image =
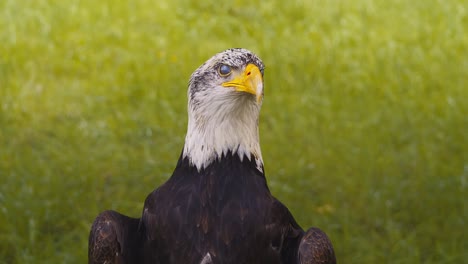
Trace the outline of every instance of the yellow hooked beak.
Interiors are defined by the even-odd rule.
[[[252,64],[248,64],[245,69],[243,73],[239,74],[240,75],[230,81],[222,83],[222,86],[227,87],[233,87],[237,91],[242,92],[246,92],[252,94],[256,96],[257,103],[261,102],[263,95],[263,80],[262,75],[259,69],[256,65]]]

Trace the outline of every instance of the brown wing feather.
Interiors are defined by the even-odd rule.
[[[336,264],[336,259],[332,244],[330,240],[324,232],[317,228],[310,228],[303,236],[299,245],[298,254],[299,264]]]
[[[141,236],[138,230],[139,223],[139,219],[131,218],[114,211],[103,211],[94,221],[90,232],[88,252],[88,263],[93,264],[104,263],[108,264],[113,263],[138,263],[140,259],[141,241]]]

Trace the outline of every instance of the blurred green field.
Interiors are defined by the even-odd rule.
[[[0,263],[85,263],[87,256],[87,236],[93,219],[102,210],[113,209],[138,218],[146,195],[170,176],[183,146],[186,127],[186,93],[188,78],[194,69],[216,52],[233,47],[243,47],[255,51],[266,63],[266,87],[260,130],[267,177],[273,193],[288,206],[303,227],[318,226],[327,232],[333,241],[339,263],[464,263],[468,257],[468,191],[468,12],[465,0],[447,0],[263,1],[261,5],[241,0],[213,4],[205,1],[173,0],[169,1],[3,0],[0,4]]]

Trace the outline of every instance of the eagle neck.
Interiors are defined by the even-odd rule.
[[[184,147],[183,156],[189,160],[190,164],[196,167],[199,171],[205,168],[215,161],[229,154],[238,155],[241,161],[244,159],[254,160],[259,171],[263,172],[263,162],[260,147],[258,125],[259,113],[260,107],[249,100],[242,98],[230,98],[226,100],[218,102],[211,102],[208,105],[198,104],[196,106],[189,104],[189,116],[188,127]]]

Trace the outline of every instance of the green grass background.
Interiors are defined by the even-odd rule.
[[[231,47],[243,47],[255,51],[266,63],[266,88],[260,126],[262,148],[268,181],[274,195],[286,204],[303,227],[319,226],[332,238],[339,263],[463,263],[468,257],[467,204],[468,156],[468,10],[465,0],[392,0],[264,1],[260,4],[240,0],[212,3],[205,1],[167,0],[102,1],[88,0],[1,0],[0,5],[0,263],[85,263],[87,256],[87,236],[93,219],[102,210],[113,209],[138,218],[146,195],[170,176],[183,146],[186,127],[186,89],[190,73],[215,53]]]

